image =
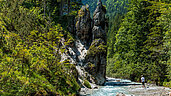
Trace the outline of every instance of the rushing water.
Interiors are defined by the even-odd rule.
[[[127,96],[131,96],[133,95],[129,94],[128,89],[127,91],[128,87],[125,87],[130,84],[135,84],[129,80],[125,80],[110,78],[108,78],[108,82],[106,82],[105,86],[101,86],[99,89],[95,90],[92,91],[94,92],[90,92],[92,93],[86,96],[115,96],[119,93],[122,93],[126,95]]]
[[[100,89],[93,92],[92,94],[86,96],[115,96],[119,93],[123,93],[127,95],[129,95],[129,94],[126,89],[125,87],[117,86],[105,86],[101,88]]]
[[[140,96],[138,95],[143,96],[166,96],[166,94],[169,94],[170,90],[169,88],[158,86],[151,86],[147,84],[147,87],[146,88],[140,87],[142,86],[141,83],[131,82],[130,80],[126,80],[111,78],[107,78],[107,83],[106,81],[105,86],[101,86],[99,87],[101,88],[92,90],[90,91],[91,92],[87,91],[87,95],[86,96],[115,96],[119,93],[122,94],[120,93],[126,94],[122,96]],[[133,86],[135,85],[140,85],[138,86]],[[84,96],[86,95],[82,95]]]

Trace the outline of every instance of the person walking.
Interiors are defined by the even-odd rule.
[[[143,75],[141,75],[141,81],[144,88],[145,88],[145,79]]]

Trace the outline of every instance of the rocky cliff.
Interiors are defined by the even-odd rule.
[[[106,62],[106,33],[105,31],[106,27],[105,16],[106,10],[101,1],[99,0],[97,7],[93,15],[93,19],[90,18],[90,15],[89,6],[81,6],[83,7],[79,10],[78,15],[76,18],[76,25],[75,23],[76,32],[75,41],[71,42],[73,43],[65,47],[68,51],[63,53],[62,54],[61,62],[67,59],[71,62],[70,63],[77,65],[76,66],[76,68],[78,72],[78,78],[79,82],[82,86],[83,87],[88,87],[92,88],[94,87],[93,84],[102,85],[105,83]],[[62,42],[63,46],[65,41],[63,38]]]

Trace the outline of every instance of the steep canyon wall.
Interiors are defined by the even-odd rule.
[[[74,42],[68,46],[66,46],[68,51],[68,52],[62,54],[61,62],[67,59],[71,62],[70,63],[77,65],[76,66],[76,68],[78,72],[78,78],[79,82],[83,87],[84,85],[85,80],[89,82],[91,86],[91,84],[103,85],[105,83],[106,65],[106,54],[107,56],[106,47],[106,31],[105,31],[107,27],[106,26],[107,23],[105,17],[106,10],[101,1],[99,0],[97,7],[93,15],[93,19],[90,18],[90,15],[89,6],[81,6],[83,7],[79,10],[78,15],[76,18],[76,22],[75,27],[76,31],[75,32],[75,38],[76,38]],[[65,42],[65,40],[61,41],[64,42]]]

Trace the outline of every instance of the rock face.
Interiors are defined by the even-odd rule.
[[[105,16],[106,10],[104,6],[102,4],[101,0],[99,0],[98,5],[97,3],[97,7],[93,15],[93,21],[92,36],[92,40],[93,40],[90,47],[89,47],[85,61],[85,64],[89,66],[87,66],[85,67],[86,71],[88,71],[95,79],[95,83],[101,85],[105,83],[106,66],[106,54],[107,56],[106,47],[106,36],[105,27],[106,25],[105,20]]]
[[[78,13],[78,15],[76,18],[76,35],[74,43],[71,45],[66,47],[66,48],[68,51],[68,53],[63,53],[62,56],[61,61],[68,60],[71,62],[69,63],[75,64],[78,72],[78,79],[81,86],[86,88],[86,85],[84,85],[85,82],[83,81],[88,81],[90,84],[92,89],[93,88],[97,88],[95,85],[95,84],[99,85],[103,85],[105,83],[106,77],[105,79],[106,69],[106,52],[106,34],[105,30],[106,28],[105,15],[106,11],[104,6],[103,6],[101,1],[99,0],[97,7],[94,13],[93,20],[90,17],[89,7],[87,6],[83,6]],[[65,41],[63,39],[63,46]]]
[[[80,39],[82,42],[87,43],[89,42],[91,38],[90,39],[91,33],[91,23],[90,12],[88,8],[90,7],[88,6],[84,6],[79,10],[76,24],[76,34],[79,40]]]
[[[100,38],[101,39],[97,39],[93,40],[93,41],[89,49],[88,50],[85,60],[85,67],[84,65],[85,70],[91,74],[95,79],[95,83],[99,85],[101,85],[105,83],[106,66],[106,43]]]
[[[93,41],[95,39],[102,38],[104,41],[106,39],[105,26],[105,16],[106,10],[102,4],[102,2],[98,2],[97,7],[93,15],[93,26],[94,24],[92,31],[93,37]]]

